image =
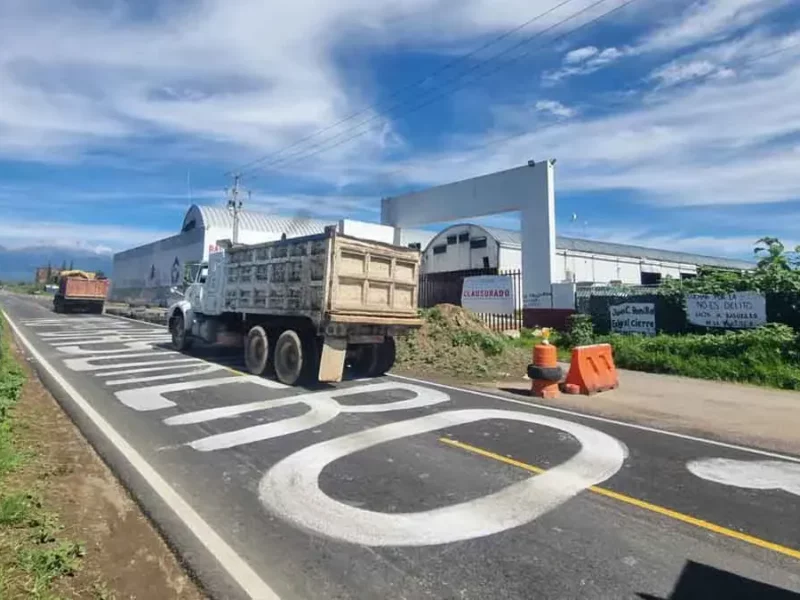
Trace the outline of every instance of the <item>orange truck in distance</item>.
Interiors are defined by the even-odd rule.
[[[83,310],[97,314],[102,314],[110,283],[107,278],[97,276],[93,273],[78,270],[62,271],[59,275],[58,289],[53,300],[54,312],[61,313]]]

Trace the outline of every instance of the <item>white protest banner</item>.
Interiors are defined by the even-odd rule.
[[[764,295],[757,292],[747,291],[732,293],[718,296],[707,294],[686,294],[686,309],[688,321],[693,324],[706,327],[734,329],[753,328],[766,324],[766,301]]]
[[[464,278],[462,290],[462,306],[472,312],[510,315],[514,315],[515,305],[512,279],[508,276],[475,276]]]
[[[652,303],[625,303],[617,305],[610,306],[611,331],[617,333],[634,333],[648,335],[655,335],[656,331],[655,314],[655,305]]]

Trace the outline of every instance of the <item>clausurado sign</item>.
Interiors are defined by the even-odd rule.
[[[467,309],[479,313],[514,315],[515,301],[512,280],[510,276],[476,276],[464,278],[462,290],[462,306]]]
[[[686,306],[687,318],[690,323],[704,327],[737,329],[757,327],[766,324],[766,301],[764,295],[757,292],[746,291],[732,293],[719,296],[707,294],[687,294],[686,299]]]
[[[648,335],[655,335],[656,331],[655,316],[655,305],[652,303],[624,303],[618,305],[610,306],[611,331],[617,333],[634,333]]]

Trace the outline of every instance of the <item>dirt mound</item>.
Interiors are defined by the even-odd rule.
[[[398,340],[398,346],[396,370],[400,372],[446,375],[468,380],[513,377],[517,378],[524,374],[529,360],[530,351],[515,346],[509,338],[490,329],[477,315],[455,305],[443,304],[420,312],[424,323],[420,329]]]

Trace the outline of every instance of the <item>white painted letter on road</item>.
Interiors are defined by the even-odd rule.
[[[434,414],[377,427],[316,444],[294,453],[273,466],[261,480],[259,491],[261,501],[270,512],[305,530],[336,539],[369,546],[415,546],[441,544],[490,535],[523,525],[550,511],[587,488],[605,481],[620,469],[626,456],[626,449],[618,440],[602,432],[576,423],[526,412],[484,409],[468,409]],[[384,513],[357,508],[331,498],[320,489],[318,479],[323,469],[339,459],[382,443],[455,426],[490,419],[505,419],[533,423],[565,431],[577,439],[583,448],[572,458],[542,474],[514,484],[487,496],[445,507],[413,513]]]

